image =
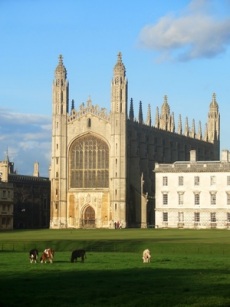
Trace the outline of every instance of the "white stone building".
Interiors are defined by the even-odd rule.
[[[178,162],[170,164],[155,164],[156,186],[156,205],[155,209],[156,213],[156,221],[155,226],[158,228],[213,228],[224,229],[230,227],[230,153],[226,150],[222,151],[221,161],[196,161],[196,151],[192,150],[190,154],[190,161]]]

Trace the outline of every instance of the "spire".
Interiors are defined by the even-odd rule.
[[[125,67],[122,61],[122,56],[120,52],[118,54],[117,61],[114,67],[113,74],[112,84],[111,99],[111,111],[115,113],[125,114],[126,117],[127,115],[127,103],[128,87],[128,83],[125,76],[126,72]]]
[[[167,95],[164,96],[164,101],[162,105],[161,112],[162,115],[169,115],[170,113],[170,108],[168,102]]]
[[[157,106],[156,110],[155,121],[155,128],[159,128],[159,109]]]
[[[197,136],[196,134],[197,139],[202,140],[202,130],[201,121],[199,121],[198,130]]]
[[[142,107],[142,103],[140,100],[139,107],[139,124],[143,124],[143,116]]]
[[[170,131],[174,133],[175,131],[175,126],[174,113],[172,112],[171,118],[171,122],[170,125],[171,123],[170,127]]]
[[[216,99],[216,95],[217,94],[213,93],[212,100],[210,104],[208,116],[208,141],[213,143],[219,139],[220,120],[219,109]]]
[[[160,129],[163,129],[168,131],[170,128],[170,119],[171,121],[170,114],[170,108],[167,100],[167,96],[165,95],[164,97],[164,101],[161,108],[160,123]]]
[[[53,110],[56,114],[57,110],[60,114],[64,114],[64,115],[68,113],[69,95],[69,89],[67,77],[67,71],[64,65],[63,64],[63,59],[62,55],[59,55],[59,62],[55,70],[55,77],[53,83],[53,101],[54,103],[59,105],[58,109],[55,105]]]
[[[146,125],[151,126],[151,108],[149,103],[148,105],[147,116]]]
[[[130,103],[129,118],[131,121],[134,121],[134,113],[133,104],[133,100],[131,97]]]
[[[39,163],[37,162],[34,163],[34,167],[33,176],[35,177],[39,177]]]
[[[213,93],[212,98],[212,100],[210,104],[210,110],[212,108],[216,111],[218,111],[218,105],[216,99],[216,95],[217,94]]]
[[[196,134],[195,125],[195,121],[193,118],[191,132],[190,133],[190,137],[195,138]]]
[[[178,125],[178,134],[182,134],[182,123],[181,114],[179,114]]]
[[[126,73],[125,67],[122,61],[122,55],[120,51],[117,56],[117,63],[115,64],[114,71],[114,76],[120,75],[124,77],[125,77]]]
[[[65,80],[67,76],[67,71],[64,65],[63,64],[63,56],[61,55],[59,55],[59,62],[56,68],[55,72],[56,76],[61,75],[62,75],[62,76]]]
[[[185,130],[184,134],[185,136],[189,136],[189,130],[188,117],[186,117],[185,126]]]
[[[205,131],[204,138],[203,140],[207,142],[208,140],[208,126],[206,123],[205,127]]]

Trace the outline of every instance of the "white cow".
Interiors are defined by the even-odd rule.
[[[150,250],[149,249],[145,249],[143,252],[143,257],[142,255],[143,263],[147,263],[150,262],[151,255],[150,254]]]

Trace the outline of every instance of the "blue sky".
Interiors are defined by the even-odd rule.
[[[142,101],[144,120],[148,104],[151,104],[152,120],[154,124],[156,107],[161,107],[164,95],[168,95],[168,102],[177,122],[180,113],[184,124],[187,116],[190,126],[195,118],[196,128],[201,120],[203,133],[212,96],[215,91],[221,116],[221,149],[230,149],[228,126],[230,110],[230,93],[229,89],[230,71],[230,0],[167,0],[163,1],[155,0],[118,0],[114,1],[96,0],[0,0],[0,154],[0,160],[4,160],[7,152],[18,173],[32,176],[34,161],[39,162],[41,176],[47,176],[50,163],[51,136],[52,84],[59,54],[63,54],[64,64],[67,69],[70,88],[70,101],[74,99],[76,108],[90,96],[93,104],[110,109],[110,88],[113,71],[118,52],[121,51],[129,84],[128,99],[133,98],[135,116],[138,115],[139,101]]]

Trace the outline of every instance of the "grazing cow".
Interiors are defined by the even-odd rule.
[[[30,263],[37,263],[38,254],[38,250],[36,249],[32,249],[31,251],[30,249],[29,256]]]
[[[54,254],[54,250],[50,248],[48,248],[43,251],[45,252],[43,252],[41,257],[40,260],[41,263],[46,263],[47,261],[51,263],[53,262]]]
[[[150,262],[151,255],[150,254],[150,250],[149,249],[145,249],[143,252],[143,257],[142,255],[143,263],[147,263]]]
[[[75,259],[77,262],[77,258],[81,258],[81,262],[85,262],[84,261],[86,257],[86,251],[83,249],[77,249],[79,250],[74,250],[71,255],[71,262],[75,262]]]

